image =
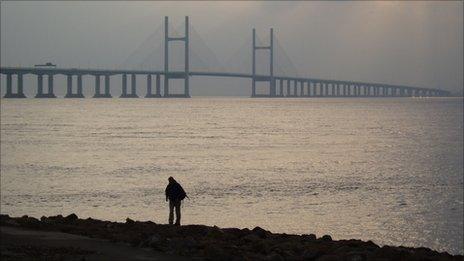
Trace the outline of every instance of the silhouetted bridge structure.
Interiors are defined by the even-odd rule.
[[[23,90],[23,75],[32,74],[37,76],[37,91],[36,98],[55,98],[54,89],[54,76],[64,74],[67,78],[67,90],[65,98],[84,98],[82,80],[83,76],[90,76],[95,78],[95,91],[94,98],[111,98],[110,87],[111,76],[121,76],[122,82],[122,91],[121,98],[135,98],[139,97],[136,92],[136,75],[146,76],[146,98],[190,97],[189,78],[195,76],[228,77],[247,78],[251,80],[251,97],[401,97],[424,96],[450,96],[449,92],[445,90],[378,83],[374,83],[321,79],[306,77],[294,77],[282,75],[274,75],[274,45],[273,28],[270,29],[270,44],[266,46],[256,46],[255,28],[253,29],[252,60],[252,72],[248,74],[242,73],[237,73],[202,71],[190,71],[189,64],[189,24],[188,17],[185,18],[185,32],[184,37],[169,37],[168,18],[165,16],[164,31],[164,71],[140,70],[113,70],[93,69],[30,67],[0,67],[0,73],[6,75],[6,93],[4,98],[25,98]],[[183,41],[185,48],[184,71],[169,71],[169,45],[170,41]],[[269,75],[256,74],[256,52],[259,50],[269,51]],[[170,92],[169,79],[184,79],[184,92],[180,94],[174,94]],[[268,94],[256,94],[256,82],[269,82],[269,90]],[[17,89],[13,92],[13,78],[16,79]],[[73,78],[77,78],[77,88],[73,88]],[[161,76],[163,80],[163,92],[161,92]],[[47,81],[47,88],[44,88],[44,77]],[[130,88],[128,88],[128,78],[130,78]],[[104,82],[102,87],[102,77]]]

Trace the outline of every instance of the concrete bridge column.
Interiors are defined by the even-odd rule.
[[[67,91],[65,97],[66,98],[68,98],[72,96],[72,76],[73,75],[69,74],[67,76]]]
[[[154,98],[161,97],[160,92],[160,75],[158,74],[156,74],[155,85],[156,83],[156,92],[154,95],[152,92],[152,76],[153,75],[149,74],[147,76],[147,93],[145,97],[148,98]]]
[[[136,93],[136,76],[137,75],[133,74],[131,76],[131,95],[129,96],[137,96]]]
[[[252,93],[251,97],[255,97],[256,95],[256,82],[254,76],[252,78]],[[166,87],[165,89],[165,97],[166,95]]]
[[[311,97],[311,81],[307,81],[307,97]]]
[[[340,95],[340,84],[337,83],[336,86],[336,96],[339,97]]]
[[[287,86],[287,91],[286,96],[289,97],[291,96],[290,90],[291,91],[290,81],[291,80],[287,79],[287,84],[286,88]]]
[[[329,96],[329,94],[328,83],[324,83],[325,95],[325,96]]]
[[[300,96],[303,97],[304,95],[304,81],[300,81]]]
[[[82,98],[84,97],[83,94],[82,77],[82,76],[80,73],[77,77],[77,97]]]
[[[48,93],[47,97],[52,98],[56,98],[56,96],[54,94],[54,76],[53,74],[49,74],[48,77]]]
[[[37,80],[38,87],[38,91],[35,97],[36,98],[56,98],[53,91],[53,74],[47,74],[48,80],[48,93],[44,93],[43,86],[43,74],[39,74]]]
[[[13,75],[11,74],[7,74],[7,89],[4,98],[26,98],[26,97],[23,92],[23,74],[21,73],[17,73],[17,90],[15,94],[13,91],[12,85],[13,79]]]
[[[293,84],[294,90],[294,95],[292,96],[297,97],[298,95],[297,87],[298,89],[297,82],[298,84],[297,80],[294,80],[293,82],[294,86]]]
[[[15,95],[19,98],[25,98],[25,96],[23,92],[23,74],[21,73],[19,73],[17,77],[18,77],[17,80],[17,95]]]
[[[120,97],[126,97],[127,95],[127,76],[128,75],[124,74],[122,76],[122,93]]]
[[[7,86],[6,95],[5,93],[4,98],[11,98],[12,96],[12,74],[7,74],[6,80]]]
[[[110,75],[105,75],[105,92],[104,97],[106,98],[110,98],[112,97],[110,93]]]
[[[342,84],[343,94],[343,96],[346,96],[346,84]]]
[[[283,79],[279,79],[279,96],[283,97],[284,96],[283,91]]]
[[[271,97],[275,97],[276,95],[276,86],[275,82],[276,80],[272,77],[271,76],[269,87],[270,88],[269,91]]]
[[[324,87],[322,82],[319,82],[319,92],[318,96],[322,97],[324,92]]]
[[[160,74],[157,74],[156,77],[156,97],[161,97],[161,93],[160,78]]]
[[[38,75],[37,76],[37,86],[38,90],[36,96],[35,96],[36,98],[42,96],[43,94],[43,76],[44,75],[40,74]]]
[[[335,84],[333,83],[331,83],[331,96],[335,96]]]
[[[103,96],[101,95],[100,80],[100,75],[95,75],[95,92],[93,97],[95,98],[98,97]]]
[[[147,90],[146,95],[145,97],[147,98],[152,97],[152,78],[151,74],[148,74],[147,77]]]
[[[95,75],[95,95],[96,95],[100,96],[101,94],[100,79],[100,75]]]

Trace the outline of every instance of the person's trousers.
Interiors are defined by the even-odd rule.
[[[173,224],[174,214],[174,210],[175,208],[176,216],[176,220],[175,224],[178,225],[180,225],[181,217],[181,201],[174,201],[170,200],[169,203],[169,224],[171,225]]]

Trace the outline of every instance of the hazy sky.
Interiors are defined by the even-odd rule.
[[[383,2],[378,1],[334,2],[299,1],[287,2],[251,2],[247,1],[235,2],[141,2],[127,1],[81,2],[77,1],[63,2],[8,2],[1,2],[1,66],[28,66],[49,61],[56,63],[61,67],[86,67],[113,68],[119,65],[157,28],[162,25],[164,15],[168,15],[173,23],[182,24],[185,15],[190,16],[191,24],[220,59],[224,60],[245,43],[251,41],[251,28],[255,26],[261,39],[268,39],[268,27],[273,27],[278,41],[298,69],[298,74],[318,78],[378,82],[445,89],[462,93],[463,85],[463,1]],[[192,95],[249,95],[250,81],[238,80],[194,79],[192,85]],[[251,45],[244,50],[245,55],[250,52]]]

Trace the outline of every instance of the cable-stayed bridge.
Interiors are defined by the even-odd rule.
[[[269,41],[264,43],[256,36],[255,29],[252,30],[252,43],[238,49],[239,54],[232,53],[229,65],[223,65],[190,24],[186,16],[182,34],[170,26],[168,17],[164,17],[164,28],[159,28],[151,35],[116,69],[91,69],[48,67],[0,67],[0,73],[6,75],[6,93],[3,98],[25,98],[23,87],[23,76],[28,74],[37,75],[37,91],[36,98],[55,98],[54,87],[54,76],[63,75],[67,78],[67,88],[65,98],[84,98],[83,91],[83,77],[95,77],[93,98],[111,98],[111,78],[116,76],[121,78],[122,98],[137,98],[137,76],[146,77],[146,98],[190,97],[190,89],[189,78],[198,76],[246,78],[251,80],[251,97],[400,97],[423,96],[449,96],[450,92],[437,89],[379,83],[375,83],[321,79],[300,75],[284,50],[279,44],[271,27]],[[182,93],[173,93],[170,87],[171,79],[182,79],[184,84]],[[159,32],[164,32],[164,39],[163,44],[156,47],[156,37]],[[265,92],[259,92],[257,85],[265,82]],[[175,50],[170,46],[182,44],[182,50]],[[77,86],[73,88],[74,79],[77,79]],[[13,82],[17,83],[14,89]]]

